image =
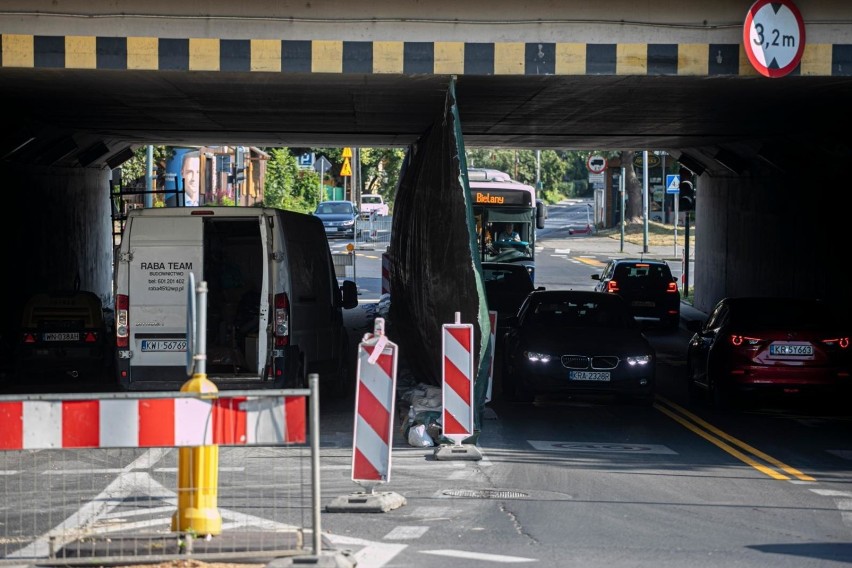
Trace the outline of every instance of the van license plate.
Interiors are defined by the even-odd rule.
[[[143,340],[141,343],[141,350],[144,352],[186,352],[186,340]]]
[[[569,379],[572,380],[599,381],[610,381],[610,372],[602,372],[580,371],[569,371]]]

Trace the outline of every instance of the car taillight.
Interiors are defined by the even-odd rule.
[[[839,337],[837,338],[824,339],[820,341],[827,347],[836,349],[837,348],[844,350],[849,349],[849,337]]]
[[[764,341],[760,338],[756,338],[740,335],[731,335],[730,340],[731,344],[736,347],[754,347],[758,345]]]
[[[612,293],[617,293],[619,290],[618,284],[616,280],[611,280],[607,283],[607,287],[606,291]]]
[[[129,345],[129,318],[128,314],[129,306],[129,297],[126,295],[116,295],[116,346],[120,348],[127,348]]]
[[[96,331],[86,331],[83,335],[83,342],[86,343],[93,343],[97,342],[98,335]]]
[[[37,332],[33,331],[24,331],[22,334],[22,343],[27,344],[32,344],[37,342]]]
[[[289,345],[289,300],[286,293],[280,293],[275,295],[274,302],[274,335],[276,347],[283,347]]]
[[[669,293],[677,293],[678,291],[678,287],[676,282],[674,281],[673,281],[668,283],[666,292]]]

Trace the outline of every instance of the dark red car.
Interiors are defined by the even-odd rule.
[[[687,325],[695,333],[688,344],[687,365],[690,397],[696,399],[706,395],[714,406],[725,408],[736,402],[742,402],[744,394],[785,393],[795,395],[802,393],[831,393],[850,391],[852,359],[849,322],[841,320],[837,307],[817,299],[762,297],[724,298],[717,303],[706,322],[694,321]]]

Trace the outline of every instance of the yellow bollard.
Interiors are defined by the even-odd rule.
[[[178,509],[172,518],[172,531],[177,532],[191,531],[198,535],[220,535],[222,528],[222,520],[217,508],[218,486],[218,445],[179,448],[178,475]],[[206,374],[197,373],[181,387],[180,392],[217,393],[218,389],[214,383],[206,378]]]

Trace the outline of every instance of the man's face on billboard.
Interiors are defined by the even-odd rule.
[[[184,156],[182,166],[181,173],[185,186],[185,193],[187,200],[197,203],[199,195],[199,168],[200,160],[198,156]]]

